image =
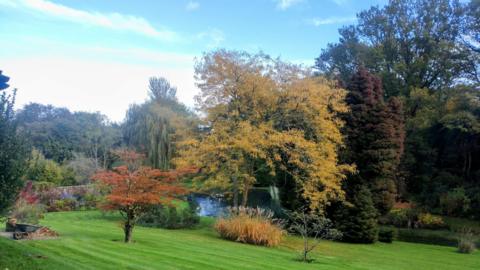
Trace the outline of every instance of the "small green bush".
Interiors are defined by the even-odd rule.
[[[39,203],[35,203],[31,204],[23,200],[18,200],[15,205],[13,210],[10,215],[11,218],[15,218],[18,224],[19,223],[38,224],[40,220],[44,217],[45,207]]]
[[[476,245],[474,239],[473,232],[469,229],[465,228],[460,232],[460,236],[458,240],[458,252],[468,254],[473,253],[476,249]]]
[[[40,151],[33,149],[32,152],[32,156],[29,162],[27,170],[24,177],[28,180],[45,182],[49,182],[53,183],[57,185],[62,183],[63,179],[62,169],[59,164],[52,160],[46,159]]]
[[[395,230],[392,228],[380,228],[378,235],[378,240],[381,242],[388,243],[392,243],[395,237]]]
[[[383,225],[390,225],[403,228],[404,227],[408,227],[409,221],[409,216],[407,212],[407,209],[393,209],[388,213],[380,218],[379,219],[379,223]]]
[[[398,228],[426,229],[435,230],[440,230],[449,228],[448,224],[444,222],[443,218],[440,216],[430,214],[417,209],[394,209],[387,214],[379,218],[379,224],[384,225],[394,226]]]
[[[462,187],[456,188],[440,196],[440,206],[443,213],[450,216],[461,216],[467,213],[470,209],[470,205],[471,201],[467,195],[465,189]]]
[[[443,221],[442,217],[433,215],[428,213],[423,213],[418,215],[418,223],[419,227],[426,229],[438,230],[441,229],[447,229],[448,225]]]
[[[371,193],[369,189],[365,187],[361,187],[358,192],[351,200],[351,205],[343,204],[340,206],[335,215],[336,224],[335,225],[342,233],[341,241],[352,243],[373,243],[377,240],[378,230],[377,211],[371,198]]]
[[[77,209],[77,201],[73,198],[67,198],[63,199],[55,200],[52,206],[51,205],[49,210],[50,212],[65,211],[71,211]]]
[[[188,228],[194,227],[195,225],[199,224],[200,220],[200,218],[198,214],[197,215],[197,210],[198,206],[196,202],[193,199],[188,201],[188,205],[189,204],[187,208],[180,212],[180,216],[182,223],[183,227]]]
[[[87,193],[83,198],[83,200],[81,200],[81,204],[83,208],[87,210],[96,209],[97,205],[98,205],[102,198],[100,195],[95,194],[91,193]]]
[[[193,201],[189,201],[188,207],[179,210],[174,206],[168,206],[158,205],[154,207],[143,216],[138,222],[138,224],[143,226],[169,229],[192,228],[200,222],[200,218],[196,212],[196,205]]]

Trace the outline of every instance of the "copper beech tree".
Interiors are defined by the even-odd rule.
[[[125,236],[124,241],[127,243],[131,241],[133,229],[138,219],[153,205],[166,204],[170,204],[172,200],[181,196],[187,193],[187,189],[181,186],[177,180],[180,176],[193,171],[189,169],[170,171],[162,171],[149,167],[141,166],[143,158],[143,156],[133,151],[124,150],[117,152],[124,164],[111,170],[103,171],[94,175],[93,179],[106,187],[109,193],[106,197],[106,202],[102,205],[105,210],[118,210],[124,219],[123,227]]]

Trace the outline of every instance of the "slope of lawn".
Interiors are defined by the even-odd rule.
[[[301,244],[300,239],[290,236],[279,248],[265,248],[231,242],[220,239],[211,228],[212,219],[203,219],[200,228],[189,230],[168,230],[137,227],[134,232],[134,244],[121,243],[122,233],[117,216],[111,214],[106,216],[98,212],[68,212],[48,214],[42,223],[58,231],[62,235],[58,240],[16,241],[0,238],[0,270],[29,269],[197,269],[387,269],[433,269],[437,270],[448,269],[480,269],[480,252],[468,255],[456,253],[455,248],[439,246],[396,242],[392,244],[356,245],[324,241],[314,255],[316,262],[308,264],[296,262],[297,250]]]

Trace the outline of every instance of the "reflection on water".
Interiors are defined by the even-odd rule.
[[[252,188],[249,194],[248,198],[247,207],[258,207],[271,210],[277,215],[282,214],[282,209],[280,204],[279,193],[278,187],[271,186],[267,187],[258,187]],[[191,197],[196,203],[198,207],[197,213],[201,216],[211,216],[215,217],[220,215],[226,206],[228,206],[226,200],[220,195],[192,194]]]
[[[198,206],[198,212],[199,216],[211,216],[215,217],[219,215],[226,206],[226,204],[222,197],[218,197],[199,194],[194,194],[193,197]]]

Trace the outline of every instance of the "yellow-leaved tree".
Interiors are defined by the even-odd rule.
[[[352,166],[345,164],[339,164],[337,152],[343,145],[343,140],[340,130],[343,124],[337,114],[348,110],[344,103],[345,91],[335,87],[333,83],[322,78],[313,77],[310,70],[272,58],[263,54],[252,55],[245,52],[218,50],[206,54],[197,63],[195,69],[197,84],[201,91],[196,98],[197,106],[204,118],[205,132],[198,136],[182,141],[178,147],[180,156],[174,161],[180,166],[194,166],[200,169],[200,174],[193,180],[197,187],[205,190],[218,189],[231,194],[234,206],[238,206],[242,194],[242,205],[246,205],[249,192],[258,179],[260,174],[269,176],[274,184],[277,174],[287,175],[296,182],[295,190],[306,201],[312,209],[321,209],[331,201],[343,199],[341,183],[347,173],[353,170]]]

